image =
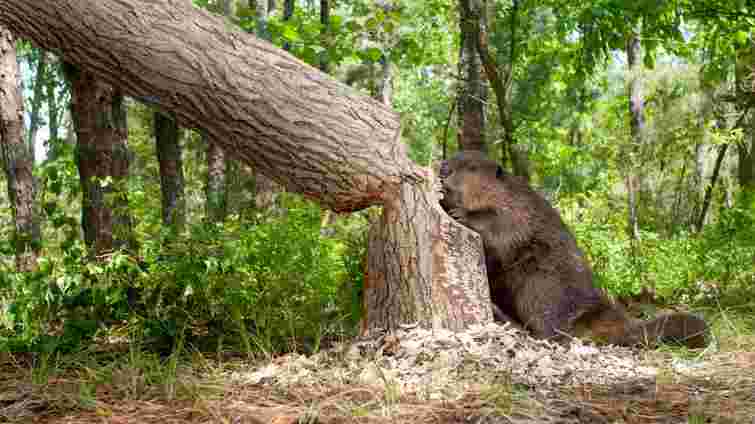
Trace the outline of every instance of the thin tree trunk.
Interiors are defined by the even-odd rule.
[[[755,193],[755,133],[755,119],[751,118],[751,125],[753,128],[749,137],[749,146],[747,146],[747,140],[739,146],[738,152],[739,152],[739,168],[738,178],[740,186],[744,192]]]
[[[36,0],[5,0],[0,3],[0,22],[43,48],[51,50],[134,97],[151,101],[177,116],[180,126],[202,128],[227,151],[282,183],[290,190],[316,199],[337,212],[349,212],[377,204],[383,204],[383,243],[390,247],[370,269],[370,285],[365,290],[366,304],[373,305],[367,312],[366,329],[393,329],[399,324],[417,322],[423,326],[456,328],[490,321],[491,314],[479,237],[456,223],[443,212],[428,182],[430,173],[411,163],[401,139],[398,115],[376,101],[359,94],[285,52],[248,34],[227,30],[223,19],[193,7],[189,1],[117,0],[40,2]],[[458,246],[465,246],[452,261],[446,254]],[[412,294],[410,299],[397,299],[403,292]]]
[[[504,130],[504,141],[501,146],[503,162],[510,158],[513,174],[529,180],[531,173],[528,148],[525,144],[516,142],[515,133],[515,128],[513,116],[513,108],[511,96],[513,81],[514,64],[517,58],[517,51],[519,0],[514,0],[510,15],[511,19],[508,25],[510,43],[507,62],[500,66],[490,51],[489,47],[487,22],[470,21],[471,25],[475,27],[476,39],[476,48],[481,60],[487,77],[495,94],[501,125]]]
[[[60,103],[59,99],[58,86],[59,70],[60,64],[54,56],[47,54],[50,61],[48,68],[48,77],[45,82],[46,99],[47,103],[48,123],[49,136],[48,149],[48,159],[55,156],[55,144],[59,138],[59,131],[61,124]]]
[[[61,76],[60,69],[60,63],[55,56],[50,56],[51,63],[48,69],[49,78],[47,79],[45,88],[47,105],[48,120],[49,140],[47,144],[47,159],[52,160],[58,157],[61,144],[66,143],[75,144],[75,138],[69,137],[67,133],[64,140],[60,133],[61,128],[67,120],[70,124],[71,120],[64,117],[70,117],[70,110],[65,110],[61,105],[63,101],[59,88],[60,87],[59,80]]]
[[[290,21],[293,16],[295,7],[295,0],[284,0],[283,19],[284,22]],[[290,51],[291,46],[289,42],[285,42],[283,46],[284,50]]]
[[[485,139],[485,106],[487,99],[487,87],[481,77],[481,62],[476,47],[480,36],[480,32],[484,30],[484,9],[482,0],[460,0],[459,6],[460,14],[460,30],[459,73],[462,79],[457,99],[459,123],[458,143],[461,150],[473,150],[487,152],[487,147]]]
[[[719,148],[710,182],[706,187],[700,214],[696,222],[696,231],[699,232],[702,230],[705,220],[708,211],[712,200],[712,194],[716,183],[718,179],[722,164],[726,154],[729,144],[722,144]]]
[[[186,203],[184,191],[184,180],[182,156],[182,147],[180,143],[180,136],[179,129],[175,121],[161,112],[154,112],[154,126],[157,156],[159,164],[162,199],[162,221],[164,226],[171,227],[177,232],[182,232],[186,222]]]
[[[40,110],[43,102],[45,81],[47,78],[48,53],[44,51],[40,51],[37,66],[31,102],[31,108],[29,122],[29,132],[27,141],[32,157],[35,158],[35,143],[36,137],[40,124],[41,115]]]
[[[330,19],[330,5],[329,0],[320,0],[320,22],[322,26],[320,37],[321,42],[320,45],[323,49],[320,56],[319,67],[322,72],[329,73],[329,66],[330,66],[328,54],[329,42],[328,38]]]
[[[745,135],[745,139],[738,146],[739,159],[738,170],[738,182],[745,195],[755,197],[755,109],[752,105],[755,100],[755,31],[750,36],[750,45],[741,49],[737,54],[736,71],[736,93],[740,110],[743,114],[741,120]]]
[[[35,183],[33,175],[33,157],[24,135],[23,110],[23,100],[20,84],[20,72],[18,68],[15,43],[12,33],[4,28],[0,27],[0,146],[2,150],[2,158],[7,181],[8,194],[13,215],[14,229],[13,235],[16,259],[16,269],[23,272],[36,270],[41,238],[39,222],[35,207]]]
[[[208,172],[205,190],[206,194],[206,213],[210,222],[224,222],[227,212],[227,162],[225,153],[222,147],[209,139],[205,132],[202,132],[202,137],[205,141],[207,148],[207,162]]]
[[[393,84],[393,72],[390,59],[388,56],[384,55],[381,60],[382,70],[382,74],[377,99],[378,101],[387,106],[391,106],[392,102]]]
[[[113,213],[113,248],[127,250],[134,253],[138,247],[133,230],[133,219],[128,200],[128,182],[130,175],[130,165],[131,153],[128,148],[128,136],[127,113],[124,95],[119,90],[114,89],[110,105],[112,121],[111,143],[112,147],[111,153],[112,157],[110,173],[113,183],[107,193],[111,199],[106,206],[111,206]]]
[[[627,38],[626,48],[629,76],[629,95],[630,101],[629,105],[631,137],[631,145],[623,160],[628,163],[628,168],[626,180],[626,186],[628,194],[628,225],[630,237],[635,240],[639,239],[639,198],[642,182],[642,178],[638,162],[644,141],[645,124],[644,117],[643,83],[641,72],[642,67],[640,38],[638,31],[633,31]]]

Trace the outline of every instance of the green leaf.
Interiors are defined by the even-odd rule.
[[[300,40],[299,34],[296,29],[292,26],[291,25],[287,25],[282,28],[281,36],[286,40],[292,42],[296,42]]]
[[[738,45],[743,46],[747,44],[749,40],[749,35],[747,32],[743,31],[737,31],[734,35],[735,40]]]
[[[374,62],[378,62],[383,55],[383,53],[380,49],[373,47],[366,50],[367,54],[370,59]]]

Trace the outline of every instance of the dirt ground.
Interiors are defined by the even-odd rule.
[[[150,372],[131,363],[109,368],[67,367],[40,377],[34,370],[35,355],[0,355],[0,422],[27,423],[225,423],[283,424],[304,423],[632,423],[755,423],[755,352],[705,352],[683,355],[673,351],[645,352],[587,347],[581,344],[567,348],[547,346],[517,334],[506,340],[498,330],[473,333],[470,338],[408,331],[404,334],[351,344],[310,356],[292,354],[262,361],[236,359],[220,362],[194,358],[179,364],[174,379],[150,380]],[[517,360],[528,345],[537,359],[525,355],[520,369]],[[614,364],[626,364],[639,370],[634,376]],[[506,343],[517,348],[513,355],[500,346]]]

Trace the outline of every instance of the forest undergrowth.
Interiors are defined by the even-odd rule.
[[[561,210],[567,220],[579,214],[581,220],[569,222],[594,266],[600,284],[615,296],[631,300],[641,287],[654,286],[654,301],[631,306],[634,314],[645,319],[669,309],[691,309],[704,315],[712,325],[713,343],[702,353],[692,353],[713,376],[736,376],[736,380],[673,377],[656,379],[651,385],[665,384],[664,395],[648,397],[650,383],[640,383],[633,389],[597,385],[588,397],[565,388],[561,396],[569,402],[558,407],[517,385],[474,389],[456,400],[421,400],[378,379],[377,388],[362,383],[278,388],[230,382],[223,377],[230,367],[254,369],[302,355],[316,355],[354,339],[359,313],[369,211],[336,220],[323,228],[320,208],[291,196],[284,200],[286,212],[256,216],[248,222],[234,221],[222,226],[197,225],[181,236],[167,233],[144,244],[139,257],[116,253],[101,263],[83,261],[85,250],[74,243],[51,257],[42,259],[40,270],[32,275],[11,272],[11,262],[2,276],[4,306],[0,339],[3,381],[0,417],[21,423],[33,416],[38,421],[82,422],[98,417],[146,422],[234,422],[231,416],[288,417],[295,422],[410,422],[453,422],[464,414],[494,417],[477,422],[502,422],[514,410],[523,417],[549,409],[563,414],[569,404],[584,412],[617,417],[630,412],[649,414],[680,406],[671,394],[698,390],[738,402],[739,411],[751,411],[753,401],[744,388],[753,388],[747,366],[753,365],[755,310],[752,260],[755,256],[752,216],[748,210],[733,209],[723,212],[719,221],[695,237],[656,237],[647,231],[638,247],[622,239],[612,224],[562,202]],[[654,364],[690,356],[684,350],[664,348],[645,355]],[[632,398],[632,390],[645,395]]]

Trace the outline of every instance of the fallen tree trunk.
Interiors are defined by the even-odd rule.
[[[351,211],[382,203],[385,212],[370,248],[370,279],[365,291],[366,317],[363,329],[396,328],[399,324],[418,322],[425,326],[461,328],[475,322],[488,322],[491,317],[479,237],[455,223],[439,208],[435,194],[425,186],[429,176],[409,160],[405,146],[401,141],[399,116],[387,107],[333,79],[278,48],[247,33],[236,31],[221,18],[193,7],[189,0],[3,0],[0,4],[0,24],[6,25],[14,32],[113,85],[127,95],[156,104],[175,115],[181,126],[202,129],[229,154],[282,184],[290,191],[301,193],[336,211]],[[458,258],[451,260],[446,256],[457,247]]]
[[[381,203],[387,185],[397,186],[403,180],[421,180],[416,167],[409,160],[401,140],[399,116],[390,109],[342,84],[280,49],[249,34],[236,30],[222,18],[193,7],[189,1],[119,0],[58,0],[54,1],[14,0],[0,3],[0,20],[16,34],[60,55],[64,60],[92,73],[131,96],[154,103],[175,114],[181,126],[201,128],[227,151],[282,183],[291,191],[306,194],[335,210],[350,211]]]

